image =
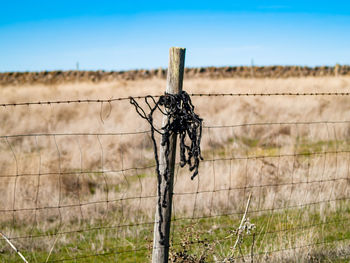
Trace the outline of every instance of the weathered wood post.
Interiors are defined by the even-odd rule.
[[[161,202],[158,202],[155,217],[152,263],[163,263],[168,262],[169,252],[169,243],[171,219],[173,187],[175,163],[177,134],[173,134],[170,138],[169,151],[169,189],[164,197],[164,195],[166,184],[165,180],[162,180],[160,191],[161,198]],[[182,91],[184,70],[185,52],[185,48],[172,47],[169,51],[169,64],[167,76],[167,83],[166,92],[170,94],[177,94]],[[161,146],[160,150],[159,163],[160,176],[163,178],[166,168],[166,160],[165,147]],[[168,117],[164,115],[163,122],[163,126],[168,122]],[[161,244],[161,233],[163,233],[164,235],[163,243]],[[159,209],[163,218],[162,223],[160,220]],[[162,205],[164,199],[167,205],[165,208]],[[159,230],[159,223],[161,228],[161,232]]]

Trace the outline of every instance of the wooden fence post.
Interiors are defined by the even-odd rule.
[[[169,189],[164,197],[165,187],[165,180],[162,180],[160,191],[161,198],[161,202],[158,202],[155,217],[152,263],[163,263],[168,262],[169,252],[169,243],[171,219],[172,203],[173,187],[175,163],[177,134],[173,134],[170,138],[169,151]],[[169,51],[169,64],[167,76],[167,83],[166,92],[172,94],[179,94],[182,90],[184,70],[185,48],[172,47]],[[166,160],[165,147],[161,146],[160,148],[159,163],[160,177],[164,175],[166,167]],[[159,230],[160,219],[159,210],[161,210],[161,214],[163,217],[161,224],[161,232]],[[163,121],[163,126],[168,122],[167,116],[164,116]],[[164,198],[167,205],[166,207],[161,206]],[[164,237],[163,243],[161,245],[161,233],[163,233]]]

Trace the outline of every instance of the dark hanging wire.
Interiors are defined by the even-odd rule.
[[[198,173],[200,160],[202,160],[200,145],[202,134],[202,124],[203,120],[194,112],[194,107],[187,92],[183,91],[178,94],[170,94],[166,93],[156,100],[153,96],[145,96],[145,102],[149,110],[148,114],[136,101],[133,97],[130,97],[130,103],[135,106],[137,113],[151,125],[151,137],[153,142],[156,165],[156,170],[158,182],[158,211],[160,222],[159,221],[160,244],[164,245],[164,234],[161,229],[163,218],[161,206],[166,208],[166,195],[169,190],[170,178],[169,160],[170,148],[170,139],[173,134],[179,135],[180,141],[180,167],[187,165],[192,173],[191,177],[192,181]],[[161,146],[165,147],[165,152],[166,166],[163,175],[160,172],[157,142],[155,139],[155,131],[161,135]],[[157,129],[154,124],[153,114],[156,110],[160,111],[163,115],[167,117],[167,122],[161,129]],[[161,197],[161,186],[163,179],[165,182],[165,188],[164,195]],[[185,142],[190,140],[190,144]]]

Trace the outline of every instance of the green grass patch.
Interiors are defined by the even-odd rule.
[[[221,216],[196,220],[177,220],[172,223],[171,246],[170,253],[174,262],[185,262],[180,260],[186,257],[191,259],[195,262],[202,258],[203,262],[243,257],[250,260],[251,250],[255,254],[269,254],[272,262],[276,252],[290,248],[310,245],[314,254],[322,252],[322,257],[334,260],[338,259],[334,253],[340,240],[347,240],[347,244],[350,245],[350,232],[349,223],[350,213],[349,205],[344,202],[332,213],[322,214],[317,210],[313,209],[288,210],[266,214],[248,214],[249,222],[256,227],[250,231],[244,230],[241,235],[241,239],[236,249],[232,249],[238,237],[237,230],[241,220],[240,216]],[[45,262],[52,246],[54,246],[48,261],[70,259],[64,262],[144,262],[150,261],[152,243],[153,229],[153,224],[122,227],[110,227],[113,223],[113,219],[109,218],[107,224],[105,220],[96,221],[94,225],[82,222],[80,228],[92,230],[30,239],[13,240],[14,244],[20,249],[29,262]],[[1,245],[4,249],[0,255],[0,262],[20,262],[17,254],[13,252],[5,242],[1,240]],[[32,230],[31,235],[54,233],[59,229],[53,228],[43,232],[39,229]],[[28,234],[28,228],[17,226],[16,233]],[[59,231],[63,232],[69,230],[71,226],[65,226]]]

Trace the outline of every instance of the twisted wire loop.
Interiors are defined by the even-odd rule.
[[[180,136],[180,166],[183,167],[187,165],[192,173],[191,177],[192,181],[198,174],[200,160],[202,160],[200,144],[202,135],[202,126],[203,120],[194,111],[194,106],[191,101],[190,97],[187,92],[182,91],[178,94],[173,94],[165,93],[165,95],[160,96],[158,100],[151,96],[145,96],[145,102],[149,110],[148,115],[145,111],[136,101],[133,97],[130,97],[130,102],[135,108],[138,114],[150,124],[151,128],[151,137],[154,148],[154,153],[156,164],[156,169],[158,184],[158,212],[160,220],[159,224],[160,244],[164,245],[164,234],[161,229],[164,220],[161,207],[165,208],[168,205],[165,197],[169,191],[170,181],[169,156],[170,152],[170,137],[175,134]],[[161,135],[161,146],[165,147],[165,167],[163,176],[160,171],[160,164],[158,155],[157,144],[155,137],[155,131]],[[153,114],[157,110],[167,117],[164,126],[159,129],[155,128]],[[163,196],[161,196],[161,186],[163,179],[165,183],[165,188]],[[186,144],[186,138],[190,139],[190,144]]]

